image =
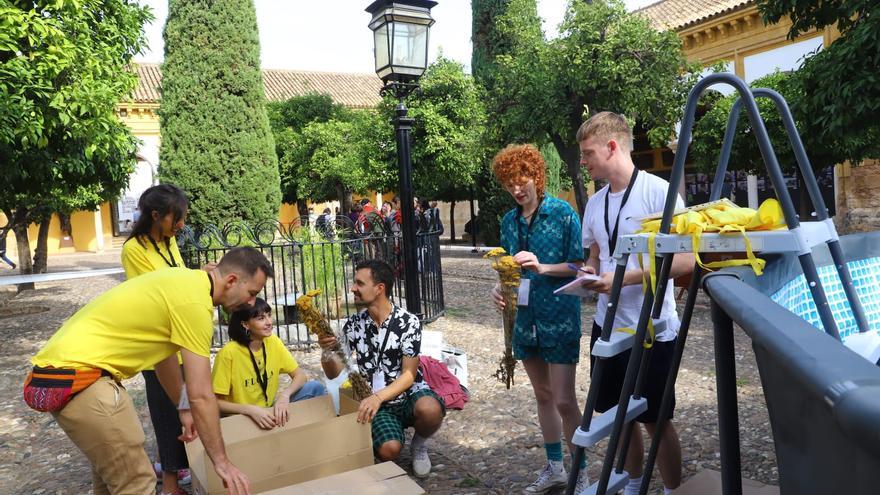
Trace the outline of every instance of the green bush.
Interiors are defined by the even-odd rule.
[[[340,312],[340,298],[346,289],[345,268],[347,257],[344,253],[344,245],[335,239],[329,240],[313,227],[300,227],[292,234],[298,244],[292,258],[295,265],[297,283],[302,293],[319,288],[329,301],[333,302],[333,308],[320,307],[323,312],[329,309],[330,317],[338,316]]]

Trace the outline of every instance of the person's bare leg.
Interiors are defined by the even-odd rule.
[[[670,420],[664,428],[658,451],[657,462],[665,488],[673,489],[677,488],[681,484],[682,472],[682,458],[681,447],[677,431],[675,428],[674,423]],[[645,424],[646,428],[651,436],[654,436],[656,429],[656,424]]]
[[[442,410],[440,403],[432,397],[424,396],[418,399],[415,404],[413,413],[414,417],[414,429],[417,434],[424,438],[428,438],[436,432],[442,424],[443,417]]]
[[[625,465],[625,469],[631,478],[637,478],[642,475],[644,460],[644,443],[642,435],[642,430],[638,423],[634,422],[630,424],[633,429],[627,454]],[[621,436],[621,448],[622,444],[623,436]]]
[[[533,357],[522,361],[531,382],[537,403],[538,418],[545,443],[555,443],[561,441],[562,429],[562,421],[557,411],[550,379],[550,366],[539,357]]]
[[[549,364],[550,385],[556,411],[561,419],[563,429],[570,454],[574,451],[575,447],[571,442],[574,433],[581,421],[582,413],[578,406],[575,390],[576,368],[575,364]]]
[[[178,489],[178,477],[177,472],[171,473],[164,471],[162,473],[162,486],[160,492],[164,494],[173,493]]]
[[[376,451],[377,457],[383,461],[394,461],[400,453],[402,449],[402,444],[396,440],[391,440],[382,444]]]

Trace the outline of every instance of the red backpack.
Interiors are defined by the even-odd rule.
[[[442,397],[447,408],[456,409],[462,409],[469,398],[461,386],[457,377],[451,373],[445,364],[429,356],[420,355],[420,369],[425,380],[433,391]]]

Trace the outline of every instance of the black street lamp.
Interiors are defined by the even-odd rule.
[[[393,120],[396,132],[402,224],[402,237],[404,260],[406,300],[407,310],[414,314],[421,314],[417,260],[416,227],[412,186],[412,169],[410,147],[410,135],[413,119],[408,117],[404,99],[418,87],[417,81],[427,67],[429,28],[435,22],[429,12],[438,2],[429,0],[376,0],[365,9],[373,16],[368,27],[374,32],[375,52],[375,71],[385,84],[379,94],[395,96],[399,102],[396,108],[396,116]]]

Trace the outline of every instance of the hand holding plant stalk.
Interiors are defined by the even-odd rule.
[[[323,315],[315,306],[313,302],[314,297],[321,294],[321,289],[316,289],[308,292],[296,300],[296,307],[308,330],[319,338],[328,337],[336,337]],[[352,387],[355,399],[359,401],[373,394],[372,390],[362,375],[351,366],[350,357],[343,352],[342,347],[337,340],[336,346],[328,351],[338,356],[348,372],[348,379]]]
[[[505,350],[495,377],[506,384],[508,390],[513,383],[514,373],[516,361],[513,356],[512,349],[512,339],[517,310],[517,294],[520,283],[521,273],[521,268],[512,256],[508,255],[503,248],[497,248],[488,252],[484,257],[492,260],[492,267],[499,274],[501,294],[505,305],[502,313],[503,319]]]

